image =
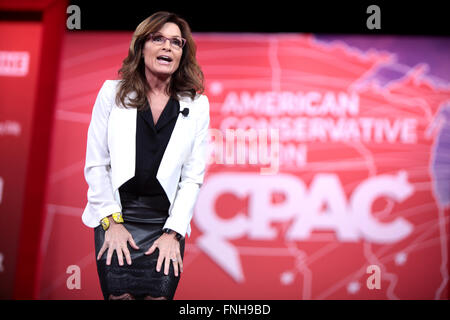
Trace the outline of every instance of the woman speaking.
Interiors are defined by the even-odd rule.
[[[120,80],[106,80],[99,92],[92,111],[92,116],[88,131],[86,158],[84,175],[88,185],[87,204],[82,217],[84,224],[94,229],[95,250],[101,289],[105,300],[156,299],[173,299],[183,268],[185,235],[191,235],[190,223],[200,187],[203,182],[206,164],[206,151],[209,122],[209,102],[203,91],[203,74],[196,60],[196,47],[187,21],[172,13],[157,12],[140,23],[134,32],[128,53],[119,72]]]

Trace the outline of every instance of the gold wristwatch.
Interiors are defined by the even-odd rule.
[[[123,223],[124,221],[121,212],[116,212],[112,214],[112,216],[113,220],[117,223]],[[109,228],[110,224],[109,219],[110,218],[106,217],[101,220],[101,222],[102,226],[105,231]]]

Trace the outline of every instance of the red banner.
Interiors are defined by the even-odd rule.
[[[36,96],[37,79],[39,64],[42,26],[40,22],[5,22],[0,22],[0,148],[1,152],[0,163],[0,209],[1,217],[4,222],[0,224],[0,298],[10,299],[13,291],[22,215],[26,177],[31,137],[34,107]]]

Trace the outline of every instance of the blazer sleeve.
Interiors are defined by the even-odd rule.
[[[99,223],[101,219],[115,212],[121,212],[121,208],[114,197],[110,173],[111,168],[110,163],[110,157],[108,145],[107,132],[109,115],[112,107],[112,101],[114,93],[114,81],[106,80],[99,92],[94,105],[90,124],[88,130],[86,157],[84,172],[85,179],[89,185],[87,194],[88,204],[91,219]]]
[[[210,121],[209,106],[209,102],[207,97],[203,95],[199,98],[198,111],[198,117],[196,127],[196,133],[195,138],[191,152],[181,169],[181,175],[176,194],[170,215],[167,219],[164,228],[169,228],[184,236],[186,233],[192,217],[199,190],[203,183],[206,166],[207,156],[208,130]]]

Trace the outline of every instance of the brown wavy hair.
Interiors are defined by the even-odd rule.
[[[178,68],[171,76],[170,82],[166,89],[168,95],[174,98],[178,98],[177,95],[184,96],[188,96],[193,100],[197,93],[201,94],[204,90],[204,78],[203,73],[196,59],[196,48],[189,25],[184,19],[173,13],[162,11],[155,13],[141,22],[137,27],[133,35],[129,48],[128,55],[123,61],[121,69],[119,69],[118,74],[121,79],[118,91],[116,97],[116,103],[125,107],[130,107],[140,109],[144,107],[146,102],[146,94],[150,89],[145,74],[145,64],[142,55],[143,49],[149,35],[158,31],[162,28],[165,23],[171,22],[176,24],[180,29],[182,37],[186,39],[186,43],[184,47]],[[127,98],[128,94],[136,91],[136,96]]]

